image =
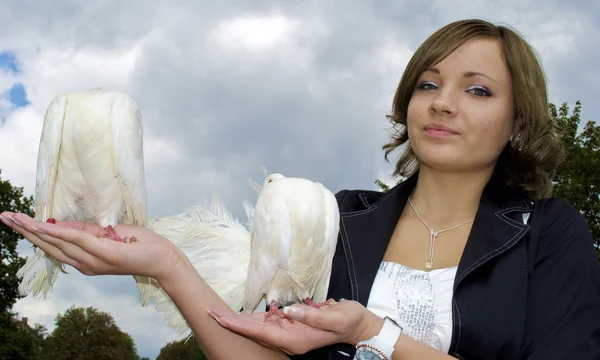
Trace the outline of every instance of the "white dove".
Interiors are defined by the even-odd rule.
[[[332,262],[338,236],[340,215],[338,205],[334,194],[321,184],[306,179],[289,177],[276,173],[268,176],[264,182],[253,213],[252,224],[251,254],[244,303],[244,312],[253,312],[264,296],[270,308],[265,317],[276,315],[280,325],[284,316],[277,307],[304,301],[313,306],[318,306],[325,303],[330,279]]]
[[[216,197],[209,203],[193,206],[176,215],[152,220],[149,228],[172,242],[186,255],[199,274],[235,312],[250,312],[263,310],[268,302],[271,310],[264,316],[278,315],[279,324],[285,315],[279,312],[278,305],[285,305],[304,300],[314,306],[325,303],[339,228],[339,211],[335,196],[321,184],[299,178],[286,178],[279,174],[272,174],[266,178],[262,186],[252,184],[259,195],[255,208],[248,204],[244,204],[249,221],[245,226],[232,216]],[[168,295],[162,289],[153,294],[157,309],[167,320],[167,325],[181,334],[187,332],[191,335],[189,326]]]
[[[119,223],[147,226],[147,204],[143,154],[143,134],[141,114],[135,102],[126,94],[95,89],[90,91],[72,92],[58,95],[51,102],[45,115],[38,152],[35,197],[35,218],[39,221],[59,221],[72,220],[96,223],[106,230],[106,237],[119,241],[129,242],[137,239],[120,239],[112,227]],[[62,263],[48,256],[37,248],[35,253],[18,272],[17,276],[22,279],[19,290],[22,295],[29,293],[45,298],[55,282],[59,271],[63,271]],[[156,282],[152,279],[135,276],[143,306],[150,293],[155,290]]]

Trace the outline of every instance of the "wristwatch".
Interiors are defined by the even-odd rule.
[[[402,327],[397,324],[394,320],[386,316],[384,319],[384,324],[378,335],[366,340],[359,342],[356,346],[355,360],[392,360],[392,354],[396,343],[402,332]]]

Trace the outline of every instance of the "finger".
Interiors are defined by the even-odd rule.
[[[56,225],[63,227],[85,232],[97,237],[104,237],[105,233],[104,229],[97,224],[75,221],[57,221]],[[5,212],[9,215],[8,217],[25,227],[34,226],[45,223],[47,222],[42,222],[38,221],[32,218],[26,214],[18,213],[13,213]]]
[[[87,232],[75,228],[63,227],[59,224],[45,223],[38,222],[30,218],[23,214],[15,214],[11,218],[24,225],[25,229],[41,238],[59,249],[69,258],[74,260],[80,264],[85,264],[85,268],[77,267],[77,269],[87,274],[95,273],[97,271],[104,271],[100,268],[108,262],[115,263],[122,260],[122,254],[117,247],[124,244],[110,240],[99,238]],[[112,254],[108,258],[106,254]],[[93,272],[89,269],[95,269]]]
[[[32,231],[47,235],[56,239],[56,241],[60,241],[72,244],[82,249],[86,252],[97,257],[103,258],[107,251],[113,252],[114,258],[118,258],[121,254],[116,247],[125,243],[121,243],[95,236],[85,231],[67,227],[63,227],[57,224],[47,223],[38,223],[32,226]],[[64,243],[59,246],[66,246]]]
[[[47,223],[41,223],[34,220],[24,214],[1,214],[12,220],[12,228],[19,233],[26,239],[43,251],[48,256],[56,260],[72,266],[81,272],[88,275],[95,274],[100,269],[101,261],[78,245],[50,235],[46,231],[38,229],[38,227],[44,227]],[[75,232],[99,240],[95,237],[82,231],[72,230]],[[60,225],[48,224],[56,227],[60,229]]]
[[[2,214],[0,214],[0,221],[6,225],[7,226],[12,228],[12,225],[15,224],[11,222],[6,215],[5,213],[5,216],[2,216]]]
[[[79,262],[65,254],[61,249],[51,242],[45,240],[39,235],[33,233],[18,225],[14,225],[13,229],[20,234],[27,240],[36,246],[48,256],[56,260],[67,264],[72,266],[76,268],[79,266]]]
[[[290,320],[283,318],[283,327],[276,321],[266,321],[235,315],[228,314],[218,317],[218,323],[230,330],[257,342],[263,344],[278,348],[288,354],[298,354],[336,342],[337,335],[320,329],[310,327],[300,322],[290,322]]]
[[[57,221],[56,225],[88,233],[96,237],[105,237],[106,233],[102,227],[97,224],[88,223],[84,222],[72,221]]]
[[[45,234],[40,233],[36,235],[46,243],[57,248],[63,255],[64,253],[65,260],[57,258],[57,260],[64,262],[74,267],[84,274],[89,275],[95,274],[99,272],[103,272],[103,266],[105,266],[105,262],[99,259],[95,256],[87,252],[82,248],[76,245],[55,237]]]
[[[14,213],[8,212],[4,212],[0,214],[0,220],[6,225],[12,228],[14,228],[15,225],[19,225],[13,220],[12,215],[13,217]]]
[[[233,331],[243,334],[243,335],[268,344],[278,347],[285,343],[284,340],[287,333],[285,330],[285,326],[291,324],[284,318],[284,326],[283,330],[277,322],[264,321],[253,318],[239,316],[237,315],[226,314],[215,318],[221,325]]]
[[[315,328],[337,333],[345,331],[348,325],[347,316],[341,311],[335,311],[333,307],[330,307],[326,310],[318,309],[310,306],[299,304],[295,304],[284,308],[282,311],[293,319]]]
[[[266,312],[239,313],[236,313],[230,310],[226,310],[215,308],[209,308],[209,314],[213,314],[217,317],[227,316],[226,315],[238,317],[245,320],[249,321],[253,321],[262,322],[265,318]]]
[[[23,229],[23,232],[27,232],[38,239],[39,247],[46,252],[49,256],[72,266],[84,274],[89,275],[94,275],[100,273],[106,274],[115,272],[107,272],[106,269],[111,267],[110,261],[105,261],[100,257],[96,256],[77,244],[65,240],[48,234],[44,231],[41,231],[34,225],[30,231]],[[90,234],[78,230],[70,229],[75,233],[81,236],[91,237],[87,243],[109,242],[112,243],[114,242],[103,239],[99,239]],[[40,223],[36,226],[45,226],[45,223]],[[67,234],[69,229],[63,229]],[[111,251],[105,249],[104,253]],[[61,228],[58,225],[48,224],[55,226]],[[113,257],[119,258],[120,254]]]
[[[127,256],[132,257],[132,244],[128,244],[110,239],[96,237],[86,232],[68,228],[63,228],[57,225],[44,223],[39,226],[43,228],[39,230],[45,233],[49,236],[48,241],[56,241],[57,246],[68,256],[74,258],[83,265],[78,270],[87,275],[104,274],[112,274],[120,275],[132,273],[123,270],[121,266],[127,262]]]

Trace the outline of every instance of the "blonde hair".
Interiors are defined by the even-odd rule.
[[[510,186],[518,188],[534,199],[551,196],[552,184],[551,180],[564,156],[564,152],[560,138],[550,115],[545,75],[535,50],[515,31],[505,26],[498,26],[478,18],[453,22],[436,31],[419,47],[409,62],[399,84],[393,100],[392,112],[388,117],[392,125],[392,135],[389,143],[383,146],[386,160],[391,152],[400,147],[404,147],[395,168],[394,175],[409,176],[418,169],[418,161],[410,145],[406,128],[408,106],[419,77],[425,70],[443,59],[470,39],[476,37],[486,37],[496,39],[501,43],[504,59],[512,79],[514,106],[514,133],[517,137],[506,145],[496,164],[494,175]]]

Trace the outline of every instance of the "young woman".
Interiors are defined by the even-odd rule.
[[[542,69],[532,48],[514,31],[479,20],[454,21],[433,34],[420,46],[409,63],[397,89],[390,118],[397,131],[385,148],[386,156],[398,147],[402,150],[395,173],[409,178],[386,193],[370,191],[340,191],[337,195],[342,217],[328,296],[338,301],[320,309],[299,305],[285,309],[293,321],[284,320],[284,327],[273,321],[263,322],[263,314],[234,314],[196,272],[187,259],[169,241],[145,229],[119,225],[116,229],[120,236],[137,236],[139,243],[125,244],[101,238],[102,232],[94,225],[72,222],[53,224],[39,223],[22,214],[1,213],[2,221],[53,257],[73,266],[86,275],[125,274],[156,277],[188,321],[205,353],[212,359],[270,359],[291,357],[302,359],[349,359],[355,356],[360,359],[600,359],[600,270],[587,225],[579,213],[563,201],[550,198],[552,187],[551,178],[562,157],[560,141],[549,116],[546,84]]]

